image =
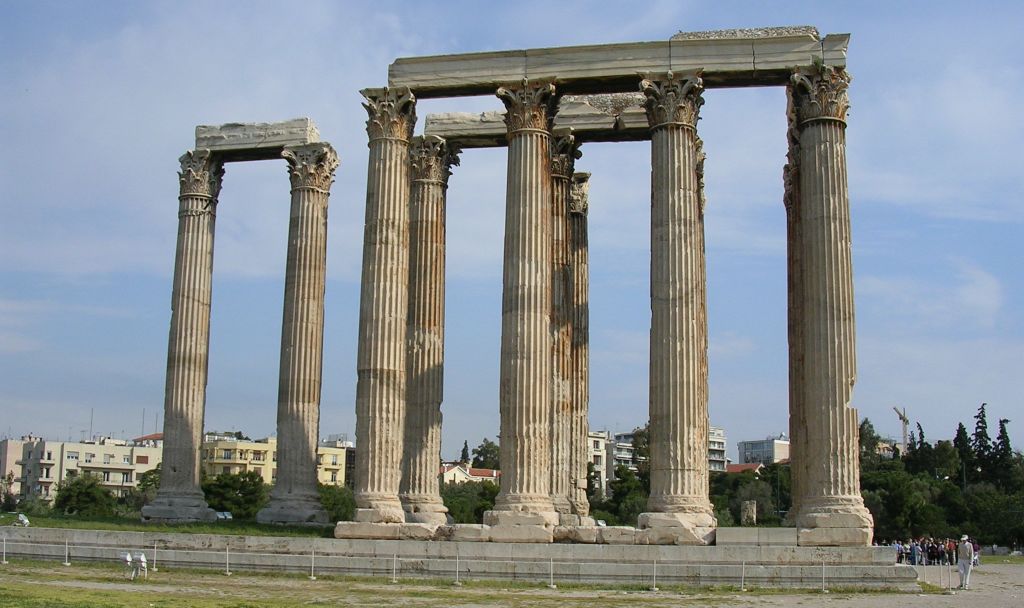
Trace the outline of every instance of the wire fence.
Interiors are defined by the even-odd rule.
[[[125,564],[125,554],[144,555],[150,573],[173,568],[205,569],[231,575],[235,572],[290,572],[304,575],[313,581],[322,576],[350,576],[381,579],[390,582],[417,579],[445,579],[456,585],[475,579],[501,579],[540,584],[553,588],[566,583],[590,583],[658,589],[658,585],[734,587],[741,590],[763,587],[811,588],[820,590],[906,586],[917,578],[938,586],[952,585],[949,575],[923,567],[914,574],[907,567],[830,564],[773,565],[740,563],[721,564],[663,561],[639,562],[593,561],[546,557],[510,559],[455,555],[450,557],[352,554],[318,551],[313,541],[306,552],[275,552],[242,550],[225,545],[217,548],[188,549],[154,543],[150,546],[119,546],[65,542],[32,542],[4,537],[2,563],[7,564],[16,559],[56,561],[66,566],[84,562]]]

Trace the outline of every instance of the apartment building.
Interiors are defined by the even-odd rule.
[[[128,441],[106,437],[94,441],[76,442],[49,441],[38,437],[26,436],[21,439],[21,456],[15,463],[18,468],[16,475],[20,483],[19,496],[35,496],[48,501],[55,497],[57,484],[62,480],[81,474],[89,474],[98,478],[102,487],[108,489],[116,496],[121,496],[136,486],[140,475],[156,467],[162,460],[162,447],[155,441],[142,442],[137,440]]]
[[[200,455],[202,469],[209,477],[224,473],[239,474],[252,471],[260,475],[266,484],[273,484],[277,475],[277,438],[271,437],[254,440],[240,437],[235,433],[205,433]],[[333,436],[317,445],[317,477],[319,482],[328,485],[351,485],[355,448],[351,442]]]
[[[756,463],[771,464],[790,458],[790,442],[788,437],[784,432],[776,436],[768,436],[765,440],[743,441],[738,442],[737,446],[739,463]]]
[[[615,480],[614,473],[616,467],[621,465],[634,472],[638,471],[638,464],[645,461],[644,457],[637,455],[633,446],[634,432],[627,432],[611,434],[604,432],[597,432],[591,431],[589,440],[593,446],[596,437],[603,434],[605,441],[605,465],[604,477],[605,489],[609,481]],[[727,437],[725,430],[721,427],[709,426],[708,455],[708,467],[711,472],[724,472],[730,462],[726,455]]]

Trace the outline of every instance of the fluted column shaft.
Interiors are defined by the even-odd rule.
[[[338,159],[337,154],[328,143],[285,147],[282,156],[286,159],[292,188],[282,327],[277,422],[278,445],[277,476],[269,503],[256,517],[262,523],[326,523],[327,515],[320,504],[317,488],[317,460],[322,372],[328,200]]]
[[[569,441],[570,471],[572,482],[570,497],[574,513],[583,516],[589,515],[589,501],[586,493],[589,456],[589,298],[588,187],[590,174],[577,172],[573,175],[570,189],[568,223],[568,262],[572,288],[570,308],[571,343],[570,408],[571,425]]]
[[[207,506],[200,487],[200,470],[199,451],[202,439],[208,368],[210,315],[216,206],[223,175],[223,164],[206,150],[188,151],[181,159],[178,229],[171,306],[172,310],[169,334],[164,412],[164,440],[161,482],[156,499],[143,510],[143,519],[166,521],[212,520],[216,515]]]
[[[398,497],[406,403],[405,346],[408,291],[408,236],[409,204],[408,147],[415,121],[415,100],[409,89],[404,88],[363,90],[368,116],[369,153],[357,364],[358,374],[356,405],[356,520],[371,522],[402,522],[404,517]]]
[[[645,80],[642,84],[652,140],[652,225],[650,375],[650,416],[651,492],[648,504],[649,512],[676,514],[675,518],[641,516],[640,527],[647,527],[666,520],[682,525],[709,527],[715,524],[708,493],[707,327],[703,241],[703,221],[698,172],[700,154],[696,129],[703,87],[699,72],[679,79],[671,74],[662,81]]]
[[[568,244],[568,216],[570,185],[575,160],[580,154],[574,137],[570,134],[555,138],[552,144],[551,164],[552,178],[552,211],[551,288],[552,298],[551,321],[552,342],[551,415],[551,500],[556,511],[563,514],[572,512],[571,502],[573,475],[571,470],[572,404],[572,326],[571,322],[572,290]]]
[[[500,454],[502,473],[495,509],[485,517],[485,523],[502,523],[501,512],[522,511],[540,514],[546,523],[559,523],[550,498],[551,344],[551,176],[549,154],[551,120],[554,114],[555,92],[552,84],[537,85],[525,82],[519,89],[500,88],[497,93],[507,108],[505,119],[508,132],[508,162],[504,257],[500,376]]]
[[[447,510],[439,494],[438,470],[441,448],[445,321],[445,247],[446,189],[452,166],[458,164],[458,150],[439,137],[414,137],[410,153],[411,181],[409,247],[409,293],[406,344],[407,407],[404,434],[404,448],[400,497],[408,521],[445,524]]]
[[[848,532],[801,533],[801,544],[869,544],[872,521],[859,493],[858,414],[850,405],[856,375],[850,218],[845,149],[845,124],[849,76],[842,70],[825,67],[794,74],[791,85],[796,104],[799,133],[799,303],[797,309],[801,317],[800,343],[803,356],[800,405],[805,423],[805,444],[800,453],[806,464],[797,470],[806,476],[801,483],[800,512],[796,520],[800,528],[854,528]]]

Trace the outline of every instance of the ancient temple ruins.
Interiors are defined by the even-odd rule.
[[[783,173],[787,236],[794,545],[869,545],[873,522],[859,494],[857,413],[850,405],[855,369],[850,223],[845,150],[848,75],[845,68],[849,35],[820,36],[813,27],[681,33],[666,41],[508,51],[398,59],[389,67],[388,86],[365,90],[369,155],[359,327],[356,450],[356,522],[339,522],[335,534],[341,538],[662,544],[713,544],[717,525],[708,495],[708,358],[702,143],[698,125],[705,88],[781,86],[788,92],[789,152]],[[588,176],[574,167],[589,142],[651,141],[650,499],[635,528],[598,528],[589,517],[585,494],[588,385]],[[500,493],[481,526],[448,525],[438,486],[444,346],[445,194],[461,149],[499,146],[508,148],[499,396],[502,475]],[[278,416],[281,472],[262,521],[318,521],[311,457],[318,416],[323,300],[323,215],[336,158],[327,145],[302,142],[274,150],[290,162],[293,198]],[[213,220],[223,152],[197,139],[197,149],[183,157],[180,223],[167,380],[164,481],[145,517],[172,520],[205,518],[195,455],[204,406]],[[422,136],[414,137],[416,99],[497,94],[505,113],[427,115]]]

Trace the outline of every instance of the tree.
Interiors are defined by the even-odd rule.
[[[967,481],[974,481],[974,470],[976,460],[972,444],[965,427],[963,423],[959,423],[954,437],[953,444],[958,453],[960,461],[960,469],[957,474],[963,490],[966,490]]]
[[[318,484],[318,493],[321,504],[327,513],[330,521],[336,522],[341,521],[350,521],[354,518],[355,505],[354,496],[352,490],[345,486],[322,484]]]
[[[644,488],[649,492],[650,482],[650,439],[649,422],[642,427],[635,428],[633,432],[633,438],[634,460],[636,464],[637,472],[637,476],[640,480]]]
[[[500,463],[499,456],[500,452],[498,444],[493,442],[486,438],[484,438],[479,446],[473,449],[473,453],[472,466],[475,468],[500,469]]]
[[[162,470],[162,463],[158,463],[156,467],[144,472],[138,476],[137,488],[143,493],[156,492],[159,488],[161,480]]]
[[[4,476],[0,478],[0,510],[7,512],[15,511],[17,504],[17,498],[13,492],[14,474],[12,469]]]
[[[470,452],[468,446],[468,441],[464,440],[464,444],[461,451],[460,458],[459,462],[463,464],[468,464],[470,461]]]
[[[498,492],[498,485],[486,480],[468,482],[460,484],[452,483],[441,486],[441,498],[454,522],[459,523],[473,524],[482,522],[484,512],[493,509],[495,498]]]
[[[102,517],[112,515],[115,509],[116,501],[111,493],[100,485],[99,477],[87,474],[66,478],[57,485],[57,494],[53,506],[56,511],[68,515],[76,515],[86,517]]]
[[[269,497],[268,486],[263,483],[262,476],[254,470],[239,474],[223,473],[203,482],[202,488],[208,505],[216,511],[224,511],[232,513],[233,518],[242,520],[253,519],[258,511],[264,506]]]
[[[977,465],[981,467],[981,477],[986,480],[992,468],[992,446],[990,437],[988,433],[988,429],[986,413],[986,403],[982,403],[977,413],[974,417],[976,422],[975,429],[972,441],[972,446],[976,459]]]
[[[880,459],[878,449],[880,438],[872,424],[868,418],[864,418],[859,427],[859,457],[861,470],[872,468],[877,465]]]

